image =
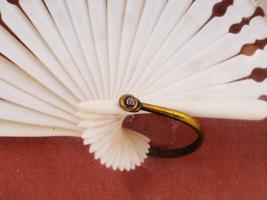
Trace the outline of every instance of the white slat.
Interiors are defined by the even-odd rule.
[[[69,113],[74,114],[77,110],[72,106],[60,98],[50,91],[36,80],[35,80],[26,73],[5,58],[1,56],[0,57],[0,79],[1,79],[28,93],[48,103]]]
[[[132,47],[130,55],[128,62],[126,66],[126,70],[122,80],[121,85],[120,93],[125,93],[124,89],[128,84],[134,71],[137,64],[141,57],[145,47],[152,33],[155,28],[158,21],[166,5],[167,1],[165,0],[156,0],[158,1],[151,0],[147,0],[140,21]]]
[[[126,90],[129,90],[138,83],[139,83],[140,78],[149,64],[151,60],[152,60],[163,43],[167,40],[171,33],[180,21],[183,16],[186,12],[192,2],[192,0],[169,0],[160,17],[155,28],[152,33],[141,57],[138,62],[138,63],[134,69],[134,71],[131,75],[131,77],[130,81],[128,81]]]
[[[49,48],[45,43],[36,29],[31,24],[26,17],[18,7],[5,1],[0,1],[0,9],[1,15],[3,20],[6,24],[16,35],[31,51],[45,66],[52,74],[80,100],[84,100],[85,98],[75,84],[55,57]]]
[[[61,119],[53,117],[49,115],[34,111],[24,107],[19,106],[19,105],[8,102],[4,100],[0,100],[0,111],[1,109],[0,115],[0,119],[9,121],[25,123],[35,125],[45,126],[52,127],[50,126],[79,131],[82,130],[78,128],[77,125]]]
[[[93,78],[94,88],[96,88],[97,92],[97,97],[99,98],[103,98],[103,92],[104,88],[100,70],[96,53],[95,44],[92,31],[90,18],[87,7],[88,9],[87,1],[85,0],[66,0],[67,5],[72,19],[73,25],[76,31],[79,41],[80,44],[84,54],[84,56],[88,65]]]
[[[212,15],[214,5],[221,0],[196,0],[192,5],[187,11],[181,20],[175,28],[168,38],[161,47],[147,68],[152,65],[156,70],[160,66],[161,66],[179,49],[195,34],[196,34]]]
[[[167,96],[179,93],[180,92],[189,90],[194,89],[209,87],[226,83],[240,79],[250,75],[254,68],[258,67],[265,68],[267,67],[267,47],[265,47],[264,50],[259,49],[251,56],[239,55],[219,64],[212,67],[202,72],[194,74],[194,75],[184,79],[174,84],[166,91],[168,94]],[[161,98],[162,96],[166,96],[161,93],[157,94],[146,95],[146,98]]]
[[[97,96],[96,92],[96,88],[94,88],[94,85],[92,81],[93,80],[92,75],[86,62],[78,39],[72,22],[68,10],[65,0],[56,0],[58,1],[50,0],[44,0],[45,3],[48,8],[49,12],[53,19],[66,45],[71,54],[83,77],[87,84],[87,87],[83,88],[83,92],[84,91],[87,98],[90,99],[94,98]]]
[[[128,63],[128,59],[129,59],[132,47],[140,20],[144,8],[145,2],[145,0],[127,0],[126,8],[125,9],[125,13],[122,32],[121,39],[119,62],[119,64],[116,84],[115,88],[114,97],[118,98],[120,94],[121,87],[121,83],[123,79],[126,72],[126,67]]]
[[[168,88],[173,87],[173,85],[183,79],[196,74],[207,69],[232,57],[239,53],[243,45],[253,43],[258,39],[260,40],[267,37],[267,21],[262,17],[255,17],[248,26],[245,26],[239,34],[235,34],[229,33],[214,43],[210,46],[193,56],[187,61],[177,66],[173,65],[173,70],[166,71],[166,73],[163,73],[161,78],[156,81],[150,89],[146,90],[147,93],[164,90],[164,94],[169,92]]]
[[[106,98],[110,97],[109,96],[110,78],[109,76],[110,72],[108,60],[108,45],[107,24],[107,9],[106,0],[97,0],[99,1],[92,0],[88,0],[88,7],[90,15],[93,34],[94,39],[96,48],[97,56],[98,62],[99,60],[99,65],[104,83],[104,87],[103,96]]]
[[[69,75],[72,78],[84,95],[87,91],[87,85],[81,74],[78,67],[74,61],[56,26],[54,22],[44,4],[42,0],[20,0],[19,3],[23,10],[26,14],[45,41],[46,43],[57,58],[64,67],[66,71]]]
[[[67,129],[63,129],[54,127],[40,126],[36,126],[22,123],[14,122],[10,121],[0,120],[0,136],[3,137],[47,137],[64,136],[81,137],[82,132]]]
[[[116,84],[118,71],[119,60],[120,48],[122,32],[123,24],[124,20],[125,8],[127,1],[123,0],[115,0],[111,1],[107,1],[107,7],[108,39],[108,53],[109,57],[110,77],[110,98],[114,98],[114,92]]]
[[[0,79],[0,98],[8,101],[36,111],[50,115],[56,117],[69,121],[73,123],[78,123],[78,119],[72,115],[69,114],[37,98],[27,93],[20,89],[19,89],[12,85]]]
[[[197,89],[180,93],[172,95],[167,97],[161,98],[162,99],[169,102],[169,101],[200,100],[235,100],[237,99],[242,100],[253,99],[257,99],[261,96],[267,94],[267,81],[264,81],[259,83],[252,80],[245,80],[243,81],[239,81],[212,87]]]
[[[132,90],[135,91],[143,86],[145,87],[150,84],[152,84],[157,80],[162,77],[162,75],[168,72],[173,70],[180,64],[186,61],[199,52],[211,45],[222,37],[227,34],[232,24],[239,23],[243,18],[248,17],[253,14],[256,8],[254,4],[249,0],[236,0],[233,5],[229,7],[224,15],[220,17],[215,17],[212,19],[193,36],[165,62],[162,62],[162,65],[158,65],[161,63],[155,63],[143,68],[143,71],[139,78],[136,81]],[[166,54],[165,51],[161,53]]]
[[[152,102],[159,105],[186,113],[192,116],[200,117],[215,118],[231,119],[248,120],[261,120],[267,117],[267,103],[261,100],[218,100],[214,101],[210,100],[202,100],[200,101],[190,101],[162,102],[158,101]]]
[[[8,32],[2,27],[0,27],[0,52],[15,63],[22,69],[37,80],[54,93],[66,101],[73,105],[76,105],[78,101],[66,88],[62,86],[62,85],[45,67],[37,58],[18,41]]]

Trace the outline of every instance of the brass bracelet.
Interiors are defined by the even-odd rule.
[[[203,142],[204,138],[204,135],[202,127],[200,123],[195,119],[188,115],[178,111],[167,108],[162,107],[145,103],[143,103],[138,99],[132,95],[128,94],[127,94],[120,97],[119,102],[120,107],[126,111],[131,112],[138,112],[141,110],[157,114],[171,118],[177,120],[186,124],[196,131],[197,137],[191,144],[181,148],[169,149],[163,149],[153,146],[151,146],[151,147],[148,154],[149,156],[165,158],[173,158],[182,156],[187,155],[193,152],[199,148]]]

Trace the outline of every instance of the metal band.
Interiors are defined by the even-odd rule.
[[[143,103],[138,99],[132,95],[128,94],[126,94],[121,97],[119,101],[119,104],[121,108],[129,112],[138,112],[141,110],[157,114],[171,118],[177,120],[186,124],[192,128],[196,133],[197,137],[191,144],[181,148],[169,149],[163,149],[153,146],[152,145],[148,154],[149,156],[165,158],[172,158],[184,156],[189,154],[193,152],[199,148],[203,142],[204,138],[204,135],[203,130],[201,125],[197,120],[186,114],[178,111],[167,108],[162,107],[145,103]]]

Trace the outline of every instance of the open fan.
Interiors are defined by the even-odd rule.
[[[50,136],[68,136],[83,137],[85,145],[90,144],[90,150],[101,163],[114,169],[127,170],[133,169],[144,161],[149,151],[149,139],[143,135],[128,129],[122,128],[122,122],[129,113],[121,108],[117,100],[126,93],[133,94],[144,101],[184,112],[193,116],[202,117],[261,120],[267,116],[267,103],[258,99],[267,91],[267,81],[257,82],[243,78],[249,76],[255,67],[267,67],[267,48],[257,50],[253,55],[247,56],[239,53],[243,46],[267,38],[267,19],[261,16],[254,16],[237,34],[229,31],[232,25],[252,16],[257,8],[257,3],[252,0],[234,0],[222,16],[211,17],[214,8],[222,0],[67,0],[19,0],[17,4],[13,4],[6,0],[0,0],[0,10],[2,23],[0,30],[0,136],[29,136],[33,137]],[[131,105],[133,99],[128,99]]]

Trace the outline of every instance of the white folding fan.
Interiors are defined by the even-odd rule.
[[[243,26],[239,33],[229,33],[230,27],[253,15],[259,2],[251,0],[234,0],[222,16],[212,17],[213,7],[223,0],[49,0],[19,0],[17,5],[5,0],[0,0],[0,11],[2,23],[0,32],[0,136],[29,137],[60,136],[83,137],[85,145],[90,144],[90,152],[105,165],[114,169],[127,170],[133,169],[144,161],[149,151],[149,139],[143,135],[128,129],[122,128],[122,122],[127,115],[132,114],[122,109],[118,102],[120,97],[127,93],[133,94],[143,101],[181,111],[193,116],[202,117],[256,120],[261,120],[267,116],[267,104],[258,98],[267,92],[267,81],[257,82],[243,78],[250,75],[253,70],[258,67],[262,68],[267,66],[267,48],[257,50],[253,55],[247,56],[239,53],[243,46],[267,38],[267,19],[261,16],[257,16],[251,19],[248,25]]]

